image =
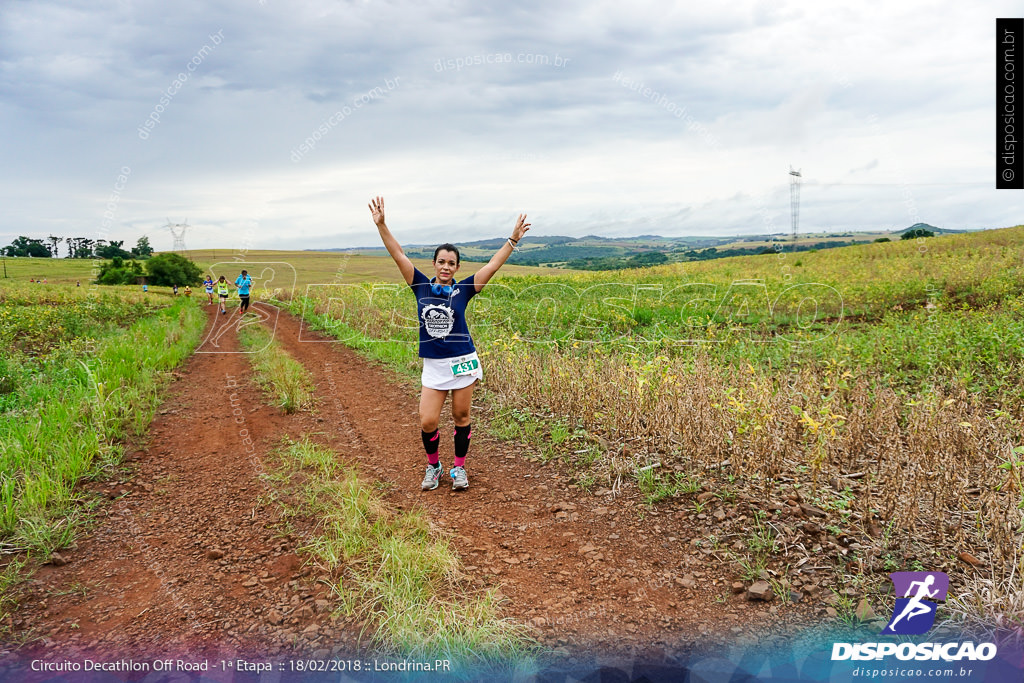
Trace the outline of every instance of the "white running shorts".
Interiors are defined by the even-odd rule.
[[[483,377],[478,355],[474,352],[463,356],[441,359],[423,358],[423,368],[421,378],[422,386],[438,390],[448,390],[459,389],[469,386]]]

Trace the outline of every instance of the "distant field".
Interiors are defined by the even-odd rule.
[[[849,230],[838,232],[804,231],[794,241],[788,232],[770,234],[754,233],[729,236],[675,236],[643,235],[625,238],[615,238],[592,235],[577,238],[557,235],[532,235],[520,245],[521,251],[510,258],[510,263],[521,265],[537,265],[550,268],[571,264],[589,271],[607,269],[614,270],[652,265],[651,260],[628,263],[620,262],[639,255],[657,253],[666,254],[671,262],[694,261],[692,251],[702,253],[701,258],[719,258],[743,255],[739,253],[727,254],[733,250],[743,250],[750,255],[765,248],[788,252],[798,249],[819,248],[871,243],[880,238],[898,242],[908,229],[922,228],[939,235],[957,234],[964,231],[946,230],[925,224],[917,224],[906,228],[866,232]],[[486,260],[503,243],[501,238],[459,243],[464,260]],[[433,253],[430,245],[406,245],[405,250],[412,257],[425,257]],[[373,256],[384,255],[383,247],[359,248],[351,252]],[[713,246],[712,252],[704,253]]]
[[[890,231],[866,233],[813,234],[799,235],[795,243],[790,236],[781,237],[777,240],[765,239],[742,239],[715,247],[721,250],[737,248],[758,248],[762,247],[779,248],[784,251],[791,250],[794,244],[801,246],[810,244],[854,241],[860,243],[870,243],[880,238],[887,238],[892,241],[901,241],[902,231],[891,232]]]
[[[336,252],[261,250],[237,251],[228,249],[189,250],[186,255],[205,270],[220,264],[214,271],[217,275],[224,274],[232,280],[243,267],[258,275],[259,271],[251,264],[260,263],[284,263],[293,266],[295,285],[301,289],[310,284],[335,284],[373,281],[400,282],[400,273],[389,256],[350,255]],[[5,258],[8,279],[23,282],[46,277],[48,284],[74,284],[79,281],[84,288],[92,281],[94,260],[85,259]],[[550,269],[505,264],[497,277],[504,275],[528,275],[542,273],[550,273]],[[479,269],[483,264],[466,262],[458,274],[464,278]],[[413,258],[413,262],[421,270],[430,275],[430,260]],[[290,272],[278,271],[278,283],[290,285],[293,277]],[[154,288],[161,291],[167,288]]]
[[[92,272],[94,264],[92,260],[75,259],[23,258],[7,257],[3,259],[4,266],[0,268],[0,278],[4,278],[4,267],[6,270],[7,279],[27,283],[30,278],[35,279],[46,278],[49,284],[60,283],[67,283],[74,284],[79,280],[84,287],[93,277]]]

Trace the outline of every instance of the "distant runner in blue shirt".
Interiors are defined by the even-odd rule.
[[[211,275],[207,275],[204,281],[203,285],[208,296],[209,305],[213,305],[213,300],[214,282]]]
[[[448,393],[452,392],[452,415],[455,426],[453,467],[449,473],[454,491],[469,488],[464,465],[471,438],[470,412],[473,389],[483,373],[465,318],[467,303],[480,291],[507,260],[529,227],[524,213],[519,215],[511,235],[490,260],[473,275],[460,281],[453,279],[460,266],[459,250],[448,242],[436,248],[433,260],[434,278],[429,278],[412,264],[386,225],[382,197],[370,201],[371,214],[385,246],[417,300],[419,327],[419,356],[423,358],[422,389],[419,408],[422,440],[429,463],[421,487],[423,491],[437,489],[443,468],[439,458],[439,418]]]
[[[238,311],[242,316],[246,312],[249,306],[250,296],[250,289],[252,285],[252,279],[248,275],[246,270],[242,270],[240,276],[235,280],[234,284],[238,290],[241,303]]]

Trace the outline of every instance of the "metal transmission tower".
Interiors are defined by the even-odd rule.
[[[802,178],[800,170],[793,170],[791,166],[789,171],[790,179],[791,201],[792,238],[795,247],[798,235],[799,215],[800,189],[800,185]]]
[[[170,231],[174,241],[172,251],[175,253],[182,254],[186,249],[184,239],[184,235],[188,227],[187,220],[183,223],[175,224],[170,222],[168,218],[168,223],[165,227]]]

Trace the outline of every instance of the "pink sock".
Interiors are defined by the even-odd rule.
[[[454,467],[463,467],[465,462],[466,457],[459,457],[455,456],[453,461],[454,465]]]

